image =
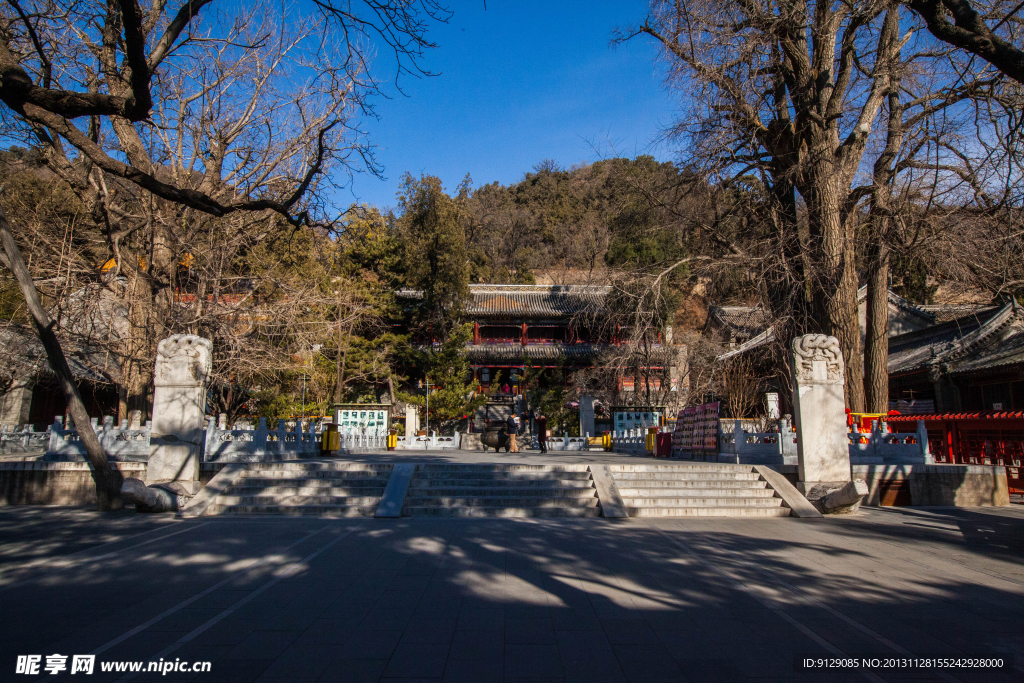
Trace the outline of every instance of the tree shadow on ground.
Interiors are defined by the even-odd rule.
[[[35,567],[0,592],[11,614],[28,615],[2,625],[0,667],[27,652],[86,652],[113,639],[229,578],[228,582],[103,653],[109,659],[147,659],[214,618],[220,620],[172,654],[176,658],[213,660],[217,681],[293,680],[328,681],[416,678],[455,681],[726,681],[767,678],[833,681],[863,679],[858,672],[796,672],[793,656],[834,654],[931,655],[1024,654],[1024,573],[1020,570],[1021,519],[1014,510],[871,510],[857,516],[822,520],[557,520],[343,520],[233,519],[180,527],[188,532],[115,556],[66,568]],[[956,671],[961,681],[1021,680],[1002,671]],[[921,671],[877,672],[885,680],[921,676]],[[105,518],[96,516],[94,530],[82,519],[78,532],[99,533]],[[270,557],[265,566],[246,572],[244,563]],[[203,680],[203,675],[169,675],[166,680]]]

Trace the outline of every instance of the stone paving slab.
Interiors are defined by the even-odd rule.
[[[853,516],[819,519],[485,519],[207,519],[175,521],[170,515],[111,514],[64,508],[11,508],[0,510],[0,655],[0,680],[42,680],[14,674],[17,654],[97,654],[97,660],[210,660],[211,673],[141,674],[133,680],[252,681],[564,681],[671,681],[1024,680],[1019,671],[880,672],[876,679],[851,671],[796,672],[793,656],[1002,654],[1024,666],[1024,509],[991,509],[867,509]],[[98,672],[89,677],[64,675],[46,680],[113,681],[124,675]]]

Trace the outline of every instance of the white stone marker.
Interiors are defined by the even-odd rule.
[[[418,419],[418,410],[417,406],[411,404],[407,404],[406,411],[406,422],[405,435],[407,439],[406,443],[408,447],[411,445],[418,431],[419,426]]]
[[[159,342],[154,373],[154,401],[149,458],[146,484],[173,483],[188,495],[199,491],[200,451],[204,436],[203,423],[205,412],[208,379],[212,364],[212,344],[210,340],[193,335],[176,334]]]
[[[814,334],[794,338],[792,345],[792,359],[795,415],[798,444],[799,479],[797,487],[809,500],[817,500],[851,481],[851,469],[845,409],[844,384],[844,363],[838,340],[834,337]]]
[[[579,401],[580,429],[580,434],[584,436],[596,436],[594,396],[582,396]],[[586,450],[586,444],[584,444],[584,450]]]

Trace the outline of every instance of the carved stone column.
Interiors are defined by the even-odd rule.
[[[206,402],[207,385],[212,363],[212,344],[210,340],[192,335],[176,334],[158,343],[154,375],[154,397],[147,484],[162,483],[174,483],[187,494],[193,494],[199,490],[200,458]]]
[[[817,500],[851,481],[851,470],[845,408],[844,383],[844,363],[838,340],[834,337],[823,335],[805,335],[792,340],[792,360],[795,416],[798,445],[799,480],[797,487],[811,501]]]

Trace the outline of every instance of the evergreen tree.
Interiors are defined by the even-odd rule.
[[[450,428],[464,416],[469,416],[487,401],[487,393],[480,393],[480,383],[472,377],[470,364],[465,353],[465,347],[472,337],[472,324],[463,324],[455,326],[439,347],[422,352],[418,365],[427,367],[426,375],[430,386],[429,415],[431,423],[437,422],[443,428]],[[398,393],[401,400],[426,408],[427,402],[425,394],[408,394]]]
[[[423,292],[421,320],[433,327],[435,337],[444,335],[461,320],[464,303],[468,298],[469,267],[463,219],[463,206],[445,193],[440,180],[433,176],[422,176],[418,181],[405,174],[398,199],[402,213],[399,223],[400,233],[405,242],[406,266],[408,274],[408,285]]]

